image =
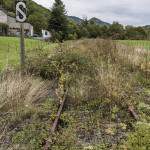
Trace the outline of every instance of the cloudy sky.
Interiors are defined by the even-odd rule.
[[[86,16],[89,18],[94,16],[104,21],[111,23],[114,21],[118,21],[123,24],[128,25],[126,24],[135,25],[143,25],[150,24],[150,0],[63,0],[63,1],[66,6],[66,10],[67,8],[68,15],[72,15],[77,16],[82,18]],[[33,0],[36,2],[48,8],[51,8],[54,1],[55,0]]]

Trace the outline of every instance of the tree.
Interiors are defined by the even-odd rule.
[[[79,39],[82,38],[88,38],[89,37],[89,33],[87,29],[88,28],[81,25],[78,25],[77,32],[76,30],[77,34],[77,35]]]
[[[2,0],[2,2],[0,4],[1,5],[6,9],[9,11],[14,11],[15,9],[15,2],[12,0]]]
[[[131,39],[131,40],[135,38],[135,32],[136,32],[134,27],[132,26],[128,26],[130,25],[126,26],[125,31],[126,29],[125,37],[126,35],[126,39]]]
[[[101,32],[100,37],[105,39],[109,37],[109,26],[103,25],[105,26],[101,26],[100,29],[100,34]]]
[[[77,39],[77,28],[78,28],[76,23],[72,21],[69,21],[67,33],[68,35],[67,39],[69,40],[73,40]]]
[[[147,35],[145,31],[142,27],[136,27],[136,39],[139,40],[143,40],[147,38]]]
[[[28,17],[28,21],[34,26],[34,32],[38,34],[41,34],[42,29],[47,29],[48,25],[47,20],[45,16],[39,12],[34,12],[33,14]]]
[[[109,28],[109,35],[112,39],[116,40],[119,39],[123,40],[125,38],[125,34],[123,25],[119,24],[118,22],[114,22]]]
[[[87,18],[88,17],[84,17],[81,23],[81,24],[83,27],[87,27],[87,26],[89,22]]]
[[[147,39],[147,34],[145,30],[141,27],[126,26],[126,32],[125,36],[126,34],[126,39],[138,40],[142,40]]]
[[[94,21],[90,21],[88,25],[87,24],[87,29],[89,33],[89,37],[92,38],[98,38],[96,37],[100,36],[100,25],[97,25]]]
[[[57,38],[58,35],[59,34],[60,34],[59,37],[60,38],[56,40],[58,40],[62,42],[63,40],[67,39],[68,34],[67,36],[68,23],[68,19],[66,15],[66,13],[65,6],[61,0],[55,0],[55,4],[54,2],[51,12],[51,15],[49,21],[49,30],[53,33],[51,34],[57,35],[55,38]]]
[[[0,3],[0,5],[3,5],[4,4],[3,0],[1,0]]]

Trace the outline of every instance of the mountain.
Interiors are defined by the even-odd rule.
[[[142,27],[145,29],[150,29],[150,25],[146,25]]]
[[[76,23],[79,24],[84,20],[80,18],[75,16],[69,16],[67,17]]]
[[[101,20],[97,18],[94,17],[92,18],[88,21],[92,21],[96,23],[96,24],[103,25],[110,25],[110,24]]]
[[[110,25],[110,24],[101,20],[97,18],[94,17],[92,18],[88,21],[92,21],[99,25]],[[75,23],[79,24],[84,20],[80,18],[75,16],[69,16],[67,17],[75,22]]]

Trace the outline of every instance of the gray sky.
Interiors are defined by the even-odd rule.
[[[150,0],[63,0],[63,1],[66,6],[66,10],[67,8],[68,15],[72,15],[77,16],[82,18],[86,16],[89,18],[92,17],[96,17],[104,21],[111,23],[114,21],[118,21],[123,24],[128,25],[126,24],[135,25],[145,25],[149,24],[150,26]],[[48,8],[51,8],[52,4],[53,4],[54,0],[33,0],[36,2]]]

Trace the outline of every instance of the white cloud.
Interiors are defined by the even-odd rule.
[[[97,17],[102,20],[112,23],[114,21],[118,21],[123,24],[142,25],[146,24],[150,24],[150,10],[149,8],[150,4],[150,0],[63,0],[63,1],[66,6],[66,10],[67,8],[68,15],[72,15],[80,17],[87,16],[88,18],[93,17]],[[33,0],[36,2],[48,8],[51,8],[53,4],[54,0]]]

